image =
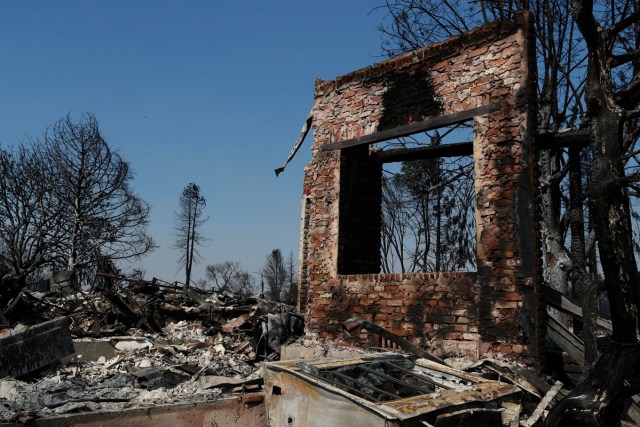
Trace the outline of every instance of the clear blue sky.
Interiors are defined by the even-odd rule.
[[[248,271],[259,271],[272,248],[298,254],[303,169],[310,158],[309,139],[285,172],[276,178],[273,170],[285,160],[312,105],[315,78],[331,79],[381,60],[380,38],[377,27],[385,15],[382,10],[371,11],[383,1],[359,0],[217,2],[213,1],[110,0],[106,1],[69,0],[51,1],[0,0],[0,146],[14,145],[28,136],[39,136],[50,125],[69,112],[74,118],[91,111],[98,119],[103,137],[129,161],[135,172],[134,186],[137,193],[152,206],[150,233],[161,247],[133,264],[146,270],[146,278],[157,277],[169,281],[184,279],[183,273],[175,271],[177,254],[172,248],[173,217],[181,190],[189,181],[199,184],[207,200],[206,214],[211,218],[201,231],[211,241],[200,250],[205,260],[194,268],[196,280],[203,277],[205,264],[228,260],[239,261]]]

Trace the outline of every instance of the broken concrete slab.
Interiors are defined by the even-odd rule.
[[[116,354],[116,350],[110,341],[104,340],[73,340],[74,353],[60,360],[63,363],[67,363],[75,358],[79,358],[85,361],[96,361],[103,357],[106,359],[112,359]]]
[[[69,327],[68,319],[63,317],[35,325],[26,327],[0,340],[0,376],[21,376],[47,365],[73,353],[74,349]]]

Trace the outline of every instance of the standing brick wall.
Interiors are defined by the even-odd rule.
[[[330,81],[317,80],[315,94],[313,159],[305,169],[304,195],[310,214],[302,231],[302,244],[306,249],[300,261],[306,273],[301,279],[308,331],[340,339],[339,323],[357,314],[391,329],[438,353],[449,352],[479,356],[500,352],[526,359],[537,354],[542,329],[539,313],[539,262],[534,204],[535,161],[531,147],[535,126],[535,117],[530,108],[535,105],[535,54],[529,14],[523,13],[510,22],[487,25],[452,39],[368,67]],[[492,104],[499,105],[496,112],[474,117],[474,176],[476,195],[477,273],[449,273],[445,272],[380,275],[380,166],[374,164],[366,145],[340,150],[320,151],[324,145],[367,135],[430,118],[461,112]]]

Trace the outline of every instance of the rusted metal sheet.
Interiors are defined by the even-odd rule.
[[[333,359],[323,359],[312,361],[290,361],[267,364],[265,368],[265,394],[268,425],[273,427],[316,426],[334,425],[351,426],[407,426],[426,421],[435,422],[437,416],[471,405],[481,406],[489,402],[516,394],[519,390],[516,386],[486,379],[452,369],[422,358],[414,364],[408,359],[397,356],[384,355],[372,357]]]
[[[20,376],[38,369],[73,353],[74,349],[67,318],[63,317],[25,328],[0,340],[0,376]]]

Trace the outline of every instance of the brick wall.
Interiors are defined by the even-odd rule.
[[[308,331],[340,339],[338,323],[354,315],[366,317],[438,352],[455,352],[480,356],[497,351],[522,357],[536,356],[541,334],[539,295],[539,267],[535,210],[535,161],[531,147],[536,119],[530,108],[535,105],[535,48],[528,14],[519,14],[515,21],[487,25],[452,39],[362,69],[330,81],[317,80],[315,94],[313,159],[305,169],[304,196],[310,214],[302,231],[302,244],[306,249],[300,261],[307,273],[301,280]],[[500,105],[496,112],[474,117],[474,176],[476,195],[477,273],[419,273],[400,275],[379,275],[380,219],[380,166],[373,164],[366,145],[342,150],[320,151],[323,145],[379,132],[418,121],[489,105]],[[446,281],[446,285],[438,284],[438,278]]]

